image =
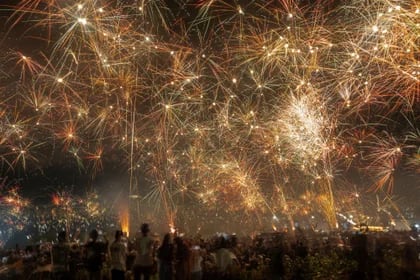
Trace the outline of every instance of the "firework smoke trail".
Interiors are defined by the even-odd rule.
[[[361,176],[371,178],[369,185],[361,187],[392,191],[395,171],[402,166],[418,172],[418,115],[420,66],[418,37],[420,8],[415,1],[347,1],[345,5],[300,4],[296,1],[250,1],[245,5],[233,5],[228,1],[203,1],[194,5],[187,1],[176,1],[180,9],[165,5],[164,1],[139,1],[135,4],[111,1],[22,1],[13,7],[3,7],[13,11],[8,19],[11,35],[21,25],[31,25],[27,37],[42,34],[42,53],[25,51],[12,44],[1,54],[0,101],[0,158],[5,170],[39,166],[62,153],[71,158],[79,169],[95,176],[115,157],[130,172],[130,192],[148,192],[146,197],[158,207],[163,206],[169,223],[174,224],[181,205],[204,206],[210,213],[222,205],[232,213],[241,212],[272,217],[279,205],[299,198],[300,193],[311,192],[333,229],[336,225],[335,213],[341,206],[339,196],[347,169],[359,169]],[[146,176],[151,186],[149,191],[137,185],[139,176]],[[271,198],[277,185],[281,185],[282,202]],[[184,10],[193,13],[187,18],[181,16]]]

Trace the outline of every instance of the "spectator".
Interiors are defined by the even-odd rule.
[[[238,263],[237,260],[236,256],[228,249],[228,242],[223,236],[219,238],[220,244],[219,243],[220,248],[216,251],[216,266],[218,273],[220,279],[232,279],[233,277],[233,273]]]
[[[141,235],[134,243],[134,249],[136,252],[136,257],[134,261],[133,272],[134,276],[134,280],[140,280],[143,275],[143,280],[149,280],[151,275],[153,274],[154,260],[155,251],[154,246],[154,241],[148,235],[150,231],[148,223],[141,226]]]
[[[199,245],[194,245],[196,246],[192,246],[191,255],[191,280],[201,280],[202,278],[203,273],[202,268],[203,257],[202,256],[203,252]]]
[[[54,245],[51,250],[52,270],[54,277],[54,279],[59,280],[64,280],[69,279],[69,265],[70,247],[67,241],[67,234],[65,231],[61,231],[58,235],[58,243]]]
[[[102,280],[102,273],[101,273],[103,265],[106,255],[106,251],[108,246],[108,242],[104,235],[104,241],[98,241],[99,232],[95,229],[90,232],[90,239],[85,246],[85,250],[86,268],[88,272],[89,276],[89,280]]]
[[[159,261],[159,279],[162,280],[172,280],[174,275],[173,267],[174,257],[174,246],[172,242],[172,238],[170,234],[168,232],[164,237],[162,244],[158,249],[158,253],[157,254]]]
[[[180,237],[177,237],[174,239],[176,247],[175,254],[175,279],[178,280],[189,280],[190,278],[190,251],[188,246],[186,245],[184,240]]]
[[[123,242],[122,240],[123,232],[119,230],[117,230],[115,234],[115,239],[113,243],[112,243],[110,247],[111,265],[111,270],[112,280],[125,280],[126,264],[127,252],[127,248]]]

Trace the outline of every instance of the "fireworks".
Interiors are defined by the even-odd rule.
[[[16,230],[21,230],[25,227],[28,222],[28,216],[24,214],[26,210],[31,206],[29,200],[25,199],[21,196],[19,187],[18,182],[8,182],[6,179],[0,178],[0,211],[2,218],[0,225],[0,246],[3,246],[5,242],[10,238]]]
[[[2,40],[5,49],[0,58],[0,133],[0,158],[4,172],[23,168],[29,171],[62,157],[94,176],[113,164],[129,170],[131,195],[141,195],[165,210],[168,223],[173,224],[179,209],[191,210],[198,205],[215,214],[221,207],[231,214],[266,216],[285,214],[290,217],[290,201],[298,200],[302,193],[310,193],[332,227],[336,227],[336,212],[340,205],[340,195],[353,179],[348,170],[357,170],[357,176],[369,179],[361,188],[393,191],[395,174],[400,167],[418,175],[419,165],[418,106],[420,98],[420,69],[418,36],[420,32],[419,7],[415,0],[403,1],[388,0],[364,1],[355,0],[321,6],[320,1],[248,1],[246,5],[232,5],[227,1],[202,1],[196,4],[184,0],[167,6],[164,1],[72,1],[22,0],[8,8],[8,27]],[[33,44],[32,50],[10,40],[11,33]],[[148,188],[137,184],[139,177],[147,177]],[[30,27],[26,33],[20,32],[20,26]],[[281,197],[277,192],[281,184]]]

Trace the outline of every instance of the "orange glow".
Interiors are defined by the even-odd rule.
[[[128,209],[127,209],[120,211],[120,222],[122,231],[127,234],[127,238],[129,235],[129,213]]]
[[[53,194],[52,199],[52,203],[55,205],[59,205],[60,203],[60,197],[58,196],[59,195]]]

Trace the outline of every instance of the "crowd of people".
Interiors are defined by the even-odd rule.
[[[15,250],[5,250],[1,251],[2,263],[0,269],[0,279],[48,279],[67,280],[86,279],[93,280],[118,279],[136,280],[145,279],[175,280],[238,279],[407,279],[417,279],[419,275],[419,240],[417,232],[336,232],[322,233],[297,229],[291,232],[274,232],[239,238],[235,235],[219,234],[205,240],[199,236],[190,237],[176,232],[165,234],[161,240],[158,235],[152,234],[148,224],[143,224],[138,234],[133,238],[128,238],[124,232],[117,230],[111,242],[100,230],[91,230],[87,243],[71,242],[66,231],[59,232],[56,242],[39,244],[35,246],[27,246],[23,251],[17,244]]]

